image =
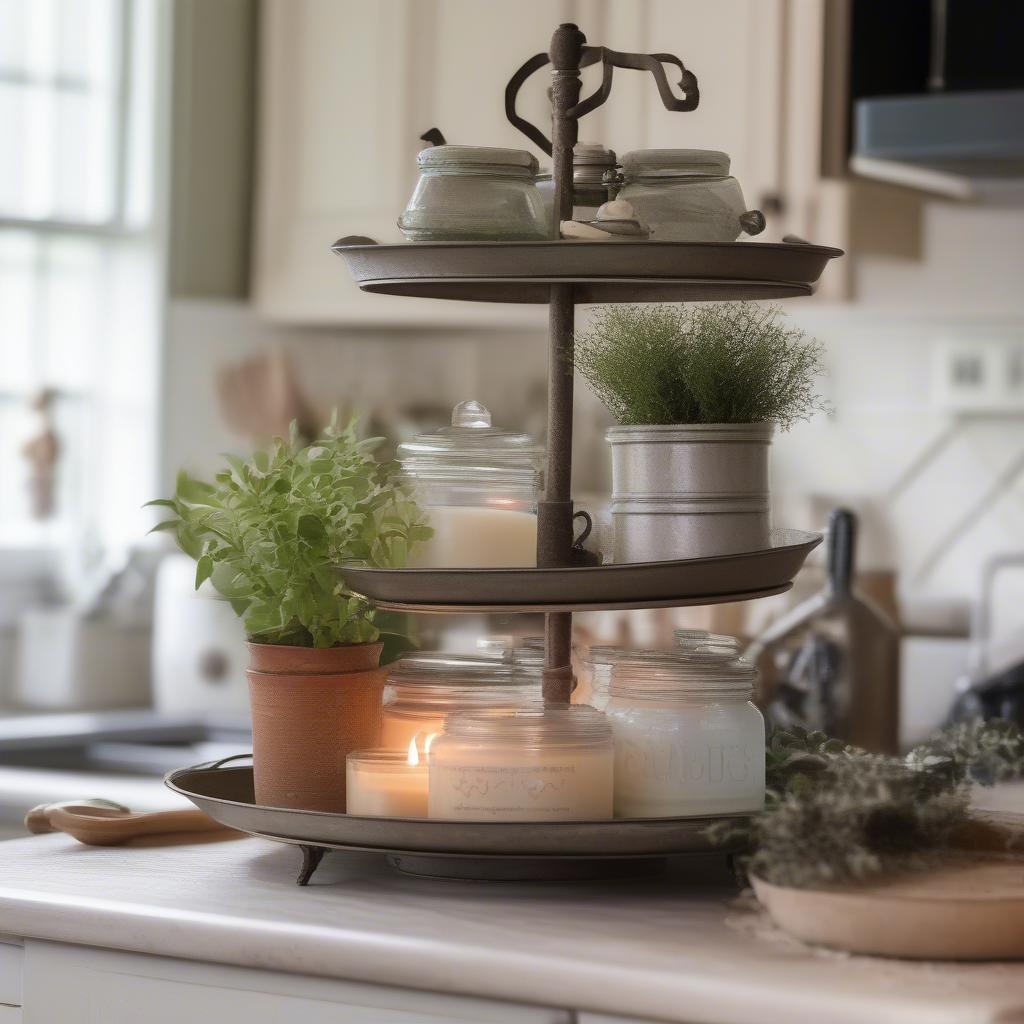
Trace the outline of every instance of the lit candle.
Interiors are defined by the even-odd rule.
[[[613,766],[611,733],[603,715],[588,706],[455,713],[449,717],[444,735],[434,744],[429,781],[429,814],[430,818],[470,821],[562,821],[606,819],[612,817],[612,784]]]
[[[428,783],[428,766],[425,758],[421,757],[415,738],[410,743],[407,751],[378,749],[359,751],[349,754],[346,763],[347,793],[347,813],[356,816],[405,817],[427,817]]]

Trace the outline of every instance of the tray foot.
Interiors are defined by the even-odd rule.
[[[296,884],[300,886],[307,886],[312,876],[316,870],[326,852],[324,848],[307,845],[301,845],[303,859],[301,868],[296,879]]]
[[[542,882],[602,880],[642,877],[660,873],[665,870],[667,859],[660,857],[622,858],[585,858],[473,857],[461,856],[393,854],[387,857],[388,863],[402,873],[417,876],[456,880]]]

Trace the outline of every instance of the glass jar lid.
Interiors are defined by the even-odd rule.
[[[442,145],[423,149],[418,155],[417,162],[421,169],[444,169],[453,170],[462,169],[473,172],[495,171],[504,173],[517,172],[530,177],[534,176],[538,169],[538,161],[530,152],[515,149],[450,145]]]
[[[675,629],[673,635],[678,646],[685,651],[719,656],[725,658],[735,658],[740,656],[740,642],[734,637],[722,634],[714,634],[704,630],[690,629]]]
[[[672,651],[651,651],[620,658],[613,664],[610,690],[611,696],[657,700],[677,698],[696,693],[751,694],[757,679],[757,671],[753,665],[729,651],[710,649],[692,650],[680,649]]]
[[[541,679],[542,661],[516,658],[514,653],[508,656],[496,657],[485,654],[470,656],[449,652],[419,652],[403,656],[390,667],[387,678],[388,685],[424,692],[431,687],[441,685],[451,688],[468,687],[480,688],[525,685],[538,685]]]
[[[627,181],[639,178],[658,177],[711,176],[720,177],[728,176],[730,169],[730,157],[722,151],[691,149],[653,149],[635,151],[625,154],[622,159],[623,176]]]
[[[465,711],[451,714],[446,721],[445,735],[473,742],[511,744],[535,747],[570,746],[603,746],[611,743],[611,726],[603,713],[588,705],[569,705],[547,706],[537,702],[524,707]]]
[[[411,476],[435,480],[451,479],[462,480],[499,475],[534,482],[539,473],[544,451],[529,434],[493,427],[489,410],[478,401],[468,400],[458,404],[453,408],[451,426],[423,433],[398,446],[398,459],[406,473]]]

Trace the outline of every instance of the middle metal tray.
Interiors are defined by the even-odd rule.
[[[822,541],[822,535],[792,530],[774,530],[768,549],[721,556],[675,561],[612,564],[590,567],[546,569],[391,569],[343,567],[338,570],[348,587],[381,607],[426,612],[577,611],[726,603],[770,596],[787,590],[809,554]]]

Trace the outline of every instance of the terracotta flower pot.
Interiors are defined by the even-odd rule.
[[[377,746],[381,725],[381,704],[386,672],[378,666],[383,644],[373,643],[320,649],[250,643],[249,687],[252,714],[255,798],[259,805],[336,812],[345,811],[346,757],[350,751]]]

